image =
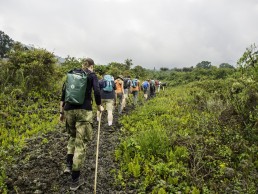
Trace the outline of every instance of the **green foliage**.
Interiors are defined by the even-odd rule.
[[[195,66],[198,68],[208,69],[212,67],[211,64],[211,62],[207,61],[203,61],[199,63]]]
[[[136,66],[132,69],[132,70],[134,77],[138,76],[139,77],[143,77],[143,78],[147,76],[146,69],[138,65]]]
[[[160,71],[168,71],[169,69],[170,68],[162,67],[161,66]]]
[[[5,182],[6,177],[4,165],[4,161],[1,160],[0,163],[1,167],[0,168],[0,192],[4,194],[7,194],[7,186],[4,184]],[[0,151],[2,151],[1,149],[0,147]],[[1,153],[0,155],[1,157]]]
[[[191,67],[189,68],[185,68],[179,69],[175,68],[171,70],[163,71],[148,71],[148,75],[149,77],[164,81],[164,82],[168,82],[169,87],[170,86],[177,86],[182,85],[196,81],[213,80],[218,80],[225,79],[232,76],[236,71],[234,68],[218,68],[214,67],[208,68],[195,68]]]
[[[258,183],[255,177],[258,175],[257,166],[257,154],[258,149],[257,140],[257,106],[247,105],[252,102],[257,103],[250,94],[256,95],[257,91],[253,90],[252,84],[241,86],[234,86],[241,89],[236,93],[232,93],[232,88],[237,79],[226,79],[194,82],[187,86],[170,89],[158,94],[156,98],[146,102],[144,106],[136,110],[130,115],[124,116],[121,121],[123,125],[123,131],[126,135],[121,144],[116,151],[116,158],[120,163],[120,168],[119,172],[123,179],[123,186],[131,185],[131,180],[140,193],[157,193],[161,192],[174,193],[180,192],[187,193],[221,193],[235,189],[241,193],[255,193],[255,187]]]
[[[101,75],[102,76],[106,74],[107,72],[108,66],[102,65],[95,65],[94,69],[94,73],[95,71],[97,75]]]
[[[257,82],[258,80],[258,52],[257,48],[255,44],[254,44],[247,48],[243,55],[238,61],[237,63],[240,69],[241,73],[241,77],[245,79],[249,79],[253,80]]]
[[[2,58],[6,57],[6,54],[11,50],[14,43],[14,41],[6,34],[2,31],[0,31],[0,58]]]
[[[18,97],[23,97],[27,95],[31,91],[51,91],[56,90],[56,81],[60,75],[56,69],[55,64],[56,60],[53,54],[45,50],[41,49],[33,49],[29,50],[18,43],[13,46],[13,50],[8,54],[8,60],[5,62],[2,61],[0,67],[3,73],[3,77],[1,78],[0,87],[3,92],[7,94],[11,92],[13,89],[18,88],[21,90]]]
[[[133,59],[126,59],[125,61],[126,69],[129,70],[130,70],[133,65],[132,60]]]
[[[60,68],[63,74],[64,74],[73,69],[77,68],[81,68],[82,63],[82,59],[76,59],[75,57],[71,57],[70,56],[66,57],[64,62],[61,64],[61,68]]]
[[[141,167],[139,163],[140,158],[139,155],[137,155],[131,160],[132,161],[128,163],[128,170],[129,174],[131,174],[136,178],[140,177],[141,173],[140,175],[141,170],[140,169]]]
[[[248,49],[247,47],[246,50],[243,55],[238,61],[238,65],[243,68],[255,68],[256,65],[257,67],[258,61],[257,62],[258,53],[257,48],[255,44],[251,45]]]
[[[219,68],[229,68],[233,69],[235,67],[227,63],[221,63],[219,66]]]

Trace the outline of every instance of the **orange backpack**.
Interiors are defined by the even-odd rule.
[[[120,79],[116,79],[118,80],[115,80],[116,88],[116,93],[122,93],[122,81]]]

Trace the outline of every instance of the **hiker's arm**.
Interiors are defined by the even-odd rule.
[[[64,106],[65,102],[64,101],[60,101],[60,114],[63,114],[64,112]]]
[[[102,80],[100,80],[99,83],[99,88],[101,89],[105,87],[102,85],[104,85]]]
[[[65,98],[65,84],[63,84],[62,91],[61,99],[60,100],[60,121],[63,122],[64,120],[64,112]]]
[[[116,86],[115,82],[113,81],[112,80],[113,88],[115,91],[117,89]]]
[[[90,74],[92,75],[93,87],[94,92],[94,96],[98,111],[102,111],[101,112],[105,109],[101,106],[101,97],[99,83],[98,79],[96,75],[97,74]]]
[[[122,93],[124,96],[124,83],[123,81],[121,85],[122,89]]]
[[[64,122],[65,119],[64,114],[64,103],[65,105],[64,101],[61,101],[60,104],[60,121],[63,122]]]

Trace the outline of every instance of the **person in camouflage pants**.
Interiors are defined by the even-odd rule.
[[[94,96],[98,111],[102,112],[104,110],[101,104],[101,98],[99,85],[97,76],[93,71],[94,61],[88,57],[83,64],[81,69],[72,70],[76,73],[81,73],[85,72],[87,75],[87,84],[83,104],[77,104],[69,103],[66,99],[66,84],[64,83],[62,91],[60,106],[60,121],[62,122],[66,121],[66,127],[69,137],[67,148],[66,168],[63,173],[71,173],[72,178],[72,182],[70,188],[73,191],[77,190],[81,185],[85,183],[84,179],[80,177],[82,166],[83,166],[86,154],[86,145],[92,138],[92,124],[93,120],[92,115],[92,89],[94,92]]]

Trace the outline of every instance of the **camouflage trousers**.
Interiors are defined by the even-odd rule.
[[[93,116],[92,111],[85,110],[81,109],[76,109],[74,110],[69,110],[64,112],[66,120],[66,128],[69,135],[69,138],[67,148],[67,154],[73,154],[73,163],[72,170],[76,171],[80,170],[84,162],[86,154],[86,143],[92,140],[92,128]]]
[[[116,102],[118,105],[118,113],[121,114],[123,110],[123,101],[124,97],[123,93],[117,93],[116,96]]]
[[[133,97],[133,103],[136,107],[138,101],[138,97],[139,91],[132,91]]]

